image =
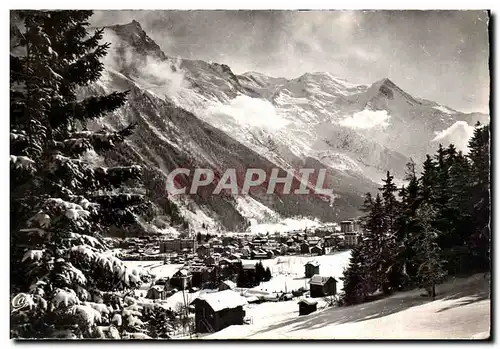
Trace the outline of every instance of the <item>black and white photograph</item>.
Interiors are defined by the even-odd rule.
[[[491,141],[492,13],[486,10],[51,10],[10,9],[9,174],[9,328],[11,341],[32,340],[198,341],[229,340],[491,340],[492,199],[491,184],[492,152]]]

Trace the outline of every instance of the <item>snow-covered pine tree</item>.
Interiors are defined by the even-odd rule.
[[[367,268],[367,274],[366,278],[370,291],[372,292],[378,289],[381,289],[387,279],[385,266],[386,264],[384,254],[385,253],[384,244],[386,239],[385,222],[385,213],[382,198],[379,192],[372,202],[370,211],[367,217],[364,218],[364,235],[361,254],[366,258],[364,262]]]
[[[382,271],[380,272],[382,288],[386,295],[396,289],[400,288],[403,282],[403,278],[402,274],[403,264],[396,258],[399,252],[399,247],[397,242],[398,222],[398,218],[400,214],[400,204],[396,197],[398,189],[394,182],[394,177],[387,170],[386,178],[382,180],[384,184],[379,190],[382,192],[383,204],[383,231],[381,247],[382,251],[381,255],[382,259],[381,264]]]
[[[156,339],[169,339],[174,331],[172,323],[174,321],[175,317],[173,312],[167,310],[160,306],[157,306],[150,312],[146,315],[147,325],[147,332],[150,337]]]
[[[348,267],[344,271],[342,278],[344,283],[343,290],[340,300],[340,304],[350,305],[364,301],[367,295],[375,291],[378,286],[376,271],[377,265],[379,246],[379,240],[378,236],[379,230],[382,226],[382,202],[379,194],[374,201],[371,194],[367,193],[361,210],[365,213],[361,218],[361,225],[364,232],[364,238],[351,251],[351,255]]]
[[[372,288],[370,285],[369,275],[366,263],[366,257],[363,252],[363,243],[356,245],[351,251],[351,254],[348,267],[344,270],[343,275],[340,279],[343,281],[343,291],[340,295],[339,303],[343,305],[351,305],[360,303],[364,301],[368,294],[372,292]]]
[[[447,272],[444,266],[445,262],[442,257],[441,250],[437,243],[438,231],[433,228],[433,221],[436,216],[436,211],[428,203],[423,203],[416,212],[416,219],[421,230],[419,242],[417,246],[417,252],[419,263],[417,275],[419,282],[419,286],[425,288],[430,296],[434,298],[436,294],[435,286],[440,283],[446,278]]]
[[[473,232],[469,240],[469,245],[474,258],[474,263],[478,270],[487,271],[491,270],[490,263],[490,231],[491,202],[490,187],[490,124],[486,125],[481,125],[478,123],[469,142],[469,152],[468,157],[471,162],[471,176],[470,195],[473,205],[471,212],[474,224]]]
[[[112,148],[132,132],[132,126],[117,132],[93,132],[85,130],[86,122],[101,117],[123,105],[126,100],[126,92],[114,92],[108,95],[77,100],[77,88],[93,83],[99,79],[103,66],[100,60],[106,53],[109,44],[99,44],[103,31],[99,30],[89,36],[86,28],[93,11],[18,11],[17,16],[21,26],[17,33],[15,48],[11,53],[11,214],[11,336],[19,338],[78,338],[102,336],[102,329],[97,325],[110,326],[120,315],[132,329],[138,329],[140,312],[135,308],[133,298],[123,301],[105,301],[105,294],[117,295],[119,291],[136,287],[142,280],[136,271],[128,269],[119,259],[106,252],[107,248],[102,236],[111,224],[121,226],[129,223],[145,204],[139,195],[125,195],[112,192],[127,180],[139,179],[141,170],[138,166],[111,168],[94,167],[83,159],[82,154],[92,150],[99,152]],[[108,327],[107,336],[116,338],[122,336],[118,330]]]
[[[435,226],[441,233],[438,240],[438,243],[443,250],[448,250],[457,245],[463,244],[464,239],[461,239],[459,235],[455,234],[453,221],[456,219],[456,210],[450,203],[451,187],[452,185],[450,181],[450,168],[453,164],[454,158],[454,147],[445,149],[440,143],[439,147],[434,157],[436,162],[436,178],[435,193],[433,203],[436,213]]]
[[[435,202],[437,175],[436,165],[435,162],[430,155],[426,155],[426,159],[423,164],[423,171],[420,178],[420,186],[421,188],[419,201],[424,201],[427,203],[431,204]]]
[[[419,204],[419,188],[418,179],[415,168],[416,166],[412,159],[406,166],[406,171],[404,179],[407,181],[407,185],[402,187],[399,192],[400,202],[400,206],[399,215],[397,219],[397,232],[396,239],[398,248],[397,261],[403,267],[401,271],[405,282],[405,286],[412,284],[416,277],[417,266],[414,259],[415,257],[414,242],[416,229],[415,226],[415,212]]]

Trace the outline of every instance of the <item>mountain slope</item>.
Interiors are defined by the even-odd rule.
[[[461,120],[471,126],[477,119],[488,120],[484,114],[464,114],[433,102],[413,97],[386,78],[370,85],[356,85],[327,73],[318,72],[305,74],[295,79],[273,78],[253,71],[236,76],[227,65],[196,60],[176,59],[165,54],[144,31],[137,21],[128,24],[106,27],[106,40],[112,43],[112,51],[106,62],[106,71],[97,90],[132,89],[128,105],[115,116],[117,121],[106,119],[106,126],[117,127],[116,122],[138,121],[140,129],[127,146],[126,152],[142,163],[159,169],[165,174],[180,166],[207,166],[221,173],[231,167],[242,171],[250,166],[269,170],[273,167],[297,169],[306,166],[316,169],[327,168],[326,186],[335,190],[331,197],[280,195],[269,196],[258,190],[248,199],[250,207],[262,207],[259,216],[278,218],[297,215],[312,216],[326,221],[347,218],[358,214],[363,192],[374,191],[387,169],[402,179],[405,164],[411,156],[417,161],[436,148],[436,139],[450,139],[437,136]],[[195,221],[200,217],[220,224],[227,229],[242,229],[247,223],[249,209],[241,207],[241,200],[230,197],[210,197],[206,196],[176,198],[185,209],[185,214]]]

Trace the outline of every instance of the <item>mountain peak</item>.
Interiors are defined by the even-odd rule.
[[[105,27],[106,29],[111,30],[124,42],[119,46],[127,46],[132,48],[139,53],[155,57],[155,58],[163,60],[168,58],[165,54],[153,39],[148,36],[139,22],[133,19],[130,23]]]
[[[394,99],[396,95],[399,95],[413,105],[422,104],[413,97],[409,94],[403,90],[391,80],[387,77],[373,83],[369,89],[374,96],[378,94],[384,95],[387,99]]]
[[[394,82],[387,77],[385,78],[384,78],[375,82],[373,85],[376,86],[383,87],[381,86],[391,87],[393,88],[398,86],[394,83]]]

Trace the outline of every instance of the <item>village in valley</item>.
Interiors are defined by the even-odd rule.
[[[160,305],[184,325],[172,329],[172,337],[202,334],[208,334],[219,331],[229,326],[249,324],[257,320],[252,314],[252,309],[278,302],[286,302],[287,312],[292,304],[297,316],[309,314],[334,303],[343,269],[347,265],[351,249],[361,239],[362,233],[357,218],[336,223],[324,224],[314,228],[264,234],[228,233],[219,235],[207,233],[185,234],[170,238],[149,236],[108,240],[116,247],[112,251],[130,267],[148,280],[133,296],[144,304],[153,303]]]
[[[11,340],[217,340],[240,339],[283,340],[367,340],[491,339],[491,182],[490,39],[490,11],[452,11],[110,10],[10,10],[10,128],[9,215],[10,335]]]

